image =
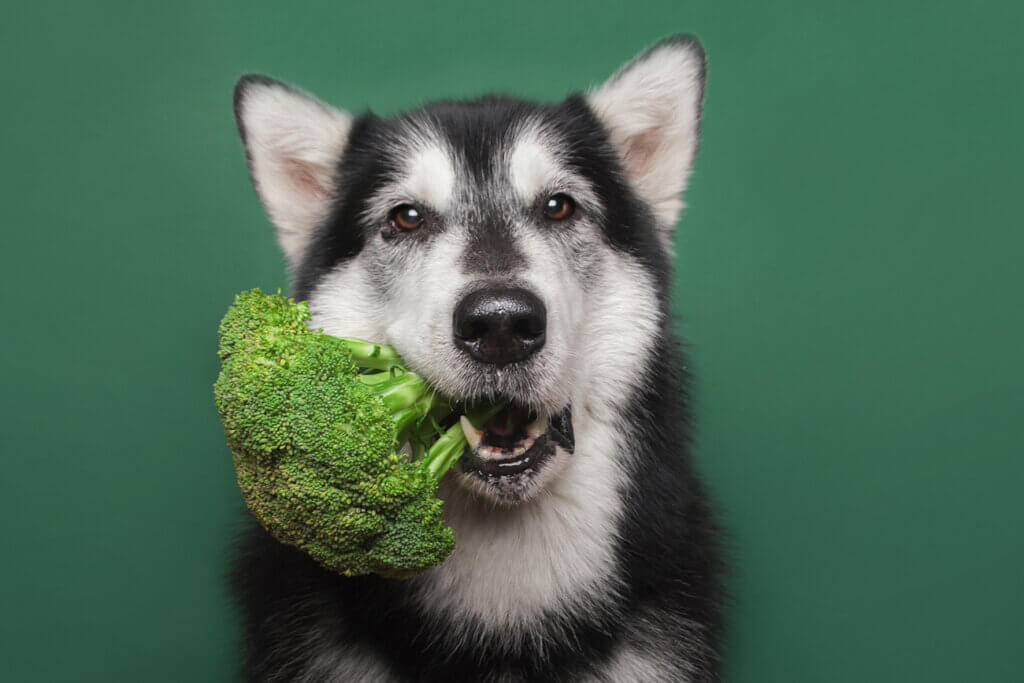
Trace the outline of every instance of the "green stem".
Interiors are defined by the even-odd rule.
[[[396,413],[413,406],[428,392],[429,388],[425,381],[418,374],[407,372],[382,382],[368,385],[370,389],[382,399],[390,412]]]
[[[396,428],[397,443],[402,444],[414,440],[424,420],[430,414],[438,400],[435,392],[429,391],[412,406],[399,412],[394,416]]]
[[[428,471],[434,479],[439,480],[454,464],[462,455],[467,444],[465,437],[460,424],[456,423],[441,436],[428,451],[423,461]]]
[[[369,387],[377,387],[385,383],[394,380],[398,375],[404,374],[393,371],[378,371],[380,372],[362,373],[357,373],[356,380]]]
[[[398,412],[393,415],[396,439],[397,443],[401,445],[408,440],[407,434],[412,427],[419,422],[422,417],[422,411],[417,405],[413,405]]]
[[[339,338],[358,365],[364,368],[386,370],[403,365],[402,361],[394,347],[375,343],[355,338]]]
[[[426,450],[444,433],[444,429],[439,424],[452,414],[453,409],[449,402],[434,391],[429,391],[415,406],[418,410],[415,421],[406,420],[404,414],[399,425],[400,429],[396,431],[398,444],[408,443],[413,449],[413,461],[419,461],[424,455]]]

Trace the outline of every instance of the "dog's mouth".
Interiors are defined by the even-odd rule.
[[[461,425],[468,442],[468,449],[460,462],[462,472],[499,485],[515,478],[521,478],[539,470],[554,454],[557,446],[570,453],[575,449],[570,407],[552,416],[543,415],[524,407],[513,404],[504,407],[477,424],[464,415],[461,419]]]

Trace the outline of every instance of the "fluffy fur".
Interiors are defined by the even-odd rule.
[[[502,397],[549,416],[570,408],[576,439],[573,453],[560,448],[534,471],[489,482],[457,467],[441,483],[446,515],[457,536],[457,550],[443,565],[404,582],[371,577],[345,578],[325,572],[307,557],[254,529],[242,544],[233,577],[246,622],[246,679],[256,681],[712,681],[718,679],[719,569],[716,534],[689,459],[685,383],[669,320],[671,232],[683,206],[680,197],[696,150],[704,76],[704,54],[695,40],[680,36],[659,43],[592,92],[548,106],[499,97],[435,104],[396,118],[353,117],[263,76],[242,78],[236,90],[236,112],[253,178],[294,276],[295,296],[309,299],[315,324],[331,333],[389,342],[436,387],[457,398]],[[528,288],[546,304],[548,323],[543,351],[503,369],[472,360],[452,343],[452,313],[460,298],[477,287],[494,284]],[[389,211],[410,202],[426,217],[422,228],[402,233],[389,224]],[[577,207],[571,219],[553,224],[540,211],[546,198],[559,193],[571,196]]]

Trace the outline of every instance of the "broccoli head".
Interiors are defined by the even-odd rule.
[[[307,304],[253,290],[239,294],[219,327],[219,353],[223,367],[213,389],[244,500],[257,519],[280,542],[300,548],[325,567],[346,575],[373,573],[401,579],[441,562],[454,550],[454,533],[441,519],[441,501],[435,497],[438,480],[463,453],[466,441],[458,423],[444,429],[441,425],[452,419],[452,408],[416,374],[405,368],[393,348],[360,340],[340,338],[310,329]]]

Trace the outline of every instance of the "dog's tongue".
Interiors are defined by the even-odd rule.
[[[495,436],[507,436],[520,433],[524,430],[529,421],[529,413],[526,409],[516,406],[511,406],[505,408],[500,411],[486,423],[485,430],[489,433]]]

